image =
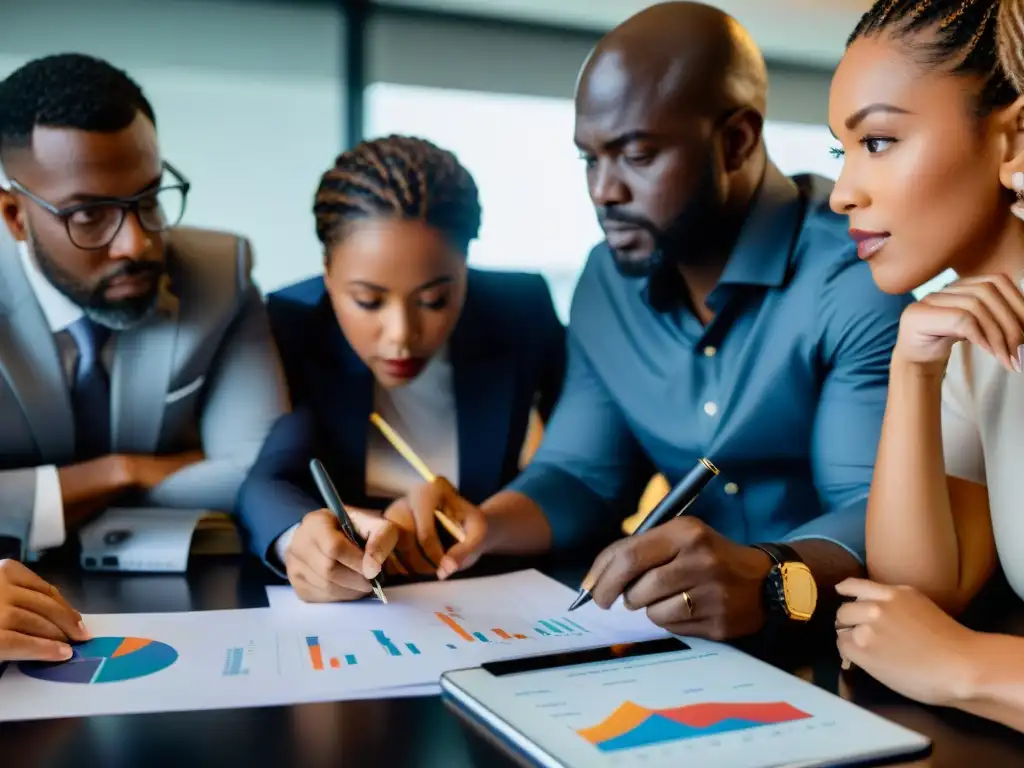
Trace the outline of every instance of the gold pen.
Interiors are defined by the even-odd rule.
[[[370,420],[395,449],[417,472],[425,482],[432,483],[436,480],[436,477],[426,464],[380,415],[374,412],[370,416]],[[447,515],[441,509],[435,509],[434,513],[436,518],[455,539],[461,543],[465,540],[465,532]]]

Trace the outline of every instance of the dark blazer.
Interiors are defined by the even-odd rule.
[[[281,351],[294,411],[278,420],[240,491],[238,510],[253,551],[273,566],[278,558],[270,550],[276,538],[314,509],[324,506],[309,473],[309,460],[315,456],[323,462],[345,503],[368,508],[383,508],[389,500],[368,498],[365,486],[367,442],[374,384],[372,374],[351,349],[338,325],[321,276],[288,287],[267,296],[272,330]],[[460,494],[478,504],[500,490],[518,474],[520,453],[533,406],[546,421],[560,393],[565,367],[565,330],[556,313],[546,281],[537,274],[470,270],[465,305],[449,342],[456,402]]]

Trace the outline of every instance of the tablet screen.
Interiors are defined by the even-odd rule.
[[[763,768],[795,764],[828,765],[920,752],[930,746],[927,739],[728,646],[688,639],[685,643],[672,639],[505,662],[450,674],[450,681],[479,706],[477,714],[491,720],[491,727],[516,732],[564,765],[582,767],[714,765],[718,768]]]

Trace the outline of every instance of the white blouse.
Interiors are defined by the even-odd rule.
[[[942,409],[943,448],[947,474],[979,484],[987,487],[994,535],[999,559],[1008,581],[1017,594],[1024,598],[1024,498],[1016,484],[1018,473],[1024,472],[1024,375],[1007,371],[992,355],[967,342],[959,342],[954,346],[943,382]]]
[[[458,454],[457,419],[452,366],[446,354],[437,354],[414,380],[401,387],[386,389],[375,383],[374,409],[404,440],[435,475],[445,477],[458,488]],[[366,476],[366,494],[373,497],[396,498],[404,495],[413,487],[424,482],[412,466],[396,451],[375,426],[368,425]]]

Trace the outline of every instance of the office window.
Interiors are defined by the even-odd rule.
[[[183,223],[244,233],[254,242],[257,281],[265,292],[320,270],[322,262],[311,210],[316,185],[342,145],[342,84],[339,66],[342,16],[334,4],[291,3],[278,0],[174,0],[98,0],[73,4],[58,0],[36,0],[4,6],[0,46],[0,79],[34,57],[75,50],[107,59],[137,80],[154,105],[163,154],[193,182]]]

